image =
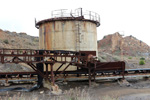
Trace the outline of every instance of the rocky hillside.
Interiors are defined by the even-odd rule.
[[[130,36],[124,37],[117,32],[117,33],[112,34],[105,36],[104,37],[102,40],[98,41],[98,48],[99,52],[103,52],[116,55],[120,55],[120,54],[132,56],[140,56],[149,55],[150,47],[145,43],[139,40],[132,36]]]
[[[18,49],[38,49],[39,45],[38,47],[39,43],[39,38],[37,37],[30,36],[25,33],[19,33],[7,31],[5,31],[1,29],[0,30],[0,48]],[[1,64],[0,62],[0,72],[14,72],[21,71],[19,72],[34,71],[31,68],[26,65],[27,66],[20,64]]]
[[[147,58],[145,61],[146,63],[142,68],[147,68],[147,66],[150,66],[149,54],[150,48],[147,44],[139,40],[132,36],[123,37],[123,36],[118,33],[114,33],[106,36],[105,35],[103,39],[98,41],[98,52],[99,50],[98,57],[99,55],[98,59],[103,62],[107,62],[118,61],[122,60],[126,62],[126,68],[141,68],[141,66],[139,63],[140,58],[145,55],[148,56],[143,58]],[[0,48],[4,48],[25,49],[38,49],[39,42],[39,38],[37,37],[30,36],[25,33],[19,33],[7,31],[0,29]],[[27,71],[33,71],[31,68],[26,66],[27,65],[13,64],[0,64],[0,72],[6,72],[11,71],[15,72],[18,71],[22,72]]]
[[[98,41],[98,51],[100,52],[104,52],[110,54],[116,55],[120,55],[122,53],[124,55],[135,56],[140,55],[149,55],[150,47],[145,43],[139,40],[132,36],[123,37],[123,36],[118,33],[113,33],[115,34],[111,34],[106,36],[105,35],[103,39]],[[0,29],[0,48],[6,48],[23,49],[38,49],[39,43],[39,38],[37,37],[30,36],[25,33],[19,33],[7,31]]]
[[[21,49],[38,49],[39,41],[38,37],[36,37],[30,36],[25,33],[21,32],[23,33],[9,32],[11,31],[5,31],[1,29],[0,30],[0,48],[6,48]]]

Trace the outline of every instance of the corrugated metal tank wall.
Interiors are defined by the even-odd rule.
[[[97,27],[95,23],[88,21],[80,21],[72,20],[70,21],[52,21],[44,23],[39,26],[39,49],[54,50],[61,50],[78,51],[97,51]]]

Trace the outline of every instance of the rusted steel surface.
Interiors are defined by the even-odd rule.
[[[42,23],[39,27],[39,49],[52,50],[64,50],[69,51],[67,50],[76,51],[97,51],[97,32],[96,25],[88,21],[79,21],[73,20],[71,21],[55,21]]]
[[[76,52],[72,51],[52,50],[37,50],[19,49],[0,49],[0,62],[3,63],[24,63],[28,65],[34,70],[35,70],[35,74],[40,75],[40,77],[42,77],[48,80],[50,79],[53,85],[58,78],[57,74],[62,74],[65,76],[73,73],[78,75],[79,77],[81,73],[82,74],[87,74],[89,77],[89,85],[91,84],[91,80],[94,79],[94,81],[97,74],[98,73],[110,71],[112,72],[117,71],[119,71],[122,75],[124,79],[125,63],[123,62],[106,62],[104,63],[97,61],[97,57],[94,56],[96,55],[95,51],[84,51]],[[72,67],[72,64],[75,68],[76,66],[76,70],[74,71],[68,71],[67,68]],[[53,66],[57,63],[61,63],[60,64],[56,70],[54,70],[55,66]],[[43,65],[46,65],[46,70],[44,73],[43,70],[39,67],[43,67]],[[64,64],[67,65],[63,68],[62,69],[64,70],[60,70],[60,69]],[[0,73],[0,75],[8,75],[8,73]],[[20,74],[20,72],[14,72],[16,73],[11,73],[14,74]],[[43,64],[38,66],[34,64]],[[31,74],[34,72],[29,72],[27,74]],[[52,69],[49,72],[48,68]],[[72,60],[67,60],[69,58]],[[23,74],[26,74],[25,71]]]
[[[121,73],[123,77],[124,80],[125,70],[125,62],[121,61],[123,62],[106,62],[104,63],[100,62],[96,63],[96,68],[94,68],[96,72],[97,71],[109,71],[114,72],[112,71],[116,72],[114,71],[118,72],[122,72]]]
[[[90,11],[85,11],[81,8],[80,8],[73,11],[69,11],[65,9],[56,10],[51,12],[52,16],[50,18],[43,20],[39,21],[36,23],[36,27],[38,27],[39,31],[39,49],[48,50],[55,50],[74,51],[78,51],[76,52],[82,51],[86,52],[87,51],[91,52],[95,51],[95,54],[92,53],[92,55],[96,56],[97,46],[97,28],[100,24],[100,17],[97,13]],[[58,62],[63,63],[63,61],[61,62],[60,61],[64,59],[64,63],[69,63],[70,62],[75,59],[81,59],[83,58],[67,57],[68,56],[64,57],[61,54],[59,58],[59,56],[55,56],[55,57]],[[77,67],[72,65],[72,66],[67,68],[66,71],[73,71],[77,70]],[[51,61],[50,63],[55,63],[53,67],[54,69],[52,70],[56,71],[60,65],[60,64]],[[62,72],[67,65],[68,64],[64,64],[60,69]],[[48,68],[49,72],[51,70],[50,67]],[[44,69],[45,70],[46,70],[45,66]],[[75,63],[78,64],[80,63]]]
[[[73,20],[71,21],[54,21],[46,23],[43,23],[39,28],[39,49],[50,50],[56,50],[73,51],[77,52],[81,51],[89,53],[90,51],[94,56],[96,55],[97,47],[97,37],[96,26],[94,23],[83,21],[79,21]],[[57,54],[55,61],[56,59],[59,61],[65,59],[69,62],[65,62],[68,63],[70,62],[72,58],[70,57],[63,57],[61,54],[60,58]],[[76,66],[73,66],[66,69],[69,71],[72,71],[77,69]],[[55,63],[54,68],[53,70],[57,70],[59,68],[56,66],[61,66],[57,63]],[[66,67],[64,63],[60,70],[62,70]],[[74,56],[73,58],[75,59]],[[50,55],[52,56],[54,55]],[[53,58],[55,57],[51,57]],[[63,63],[62,61],[61,63]],[[49,68],[48,70],[50,70]]]
[[[67,63],[69,62],[70,64],[70,61],[66,61],[67,56],[68,58],[81,59],[79,58],[85,59],[85,57],[83,57],[79,56],[79,53],[78,52],[66,51],[59,51],[55,50],[57,51],[45,50],[34,50],[18,49],[0,49],[0,59],[1,63],[56,63],[54,62],[63,63]],[[74,61],[71,63],[78,63],[80,62]],[[43,55],[40,55],[39,52],[43,52]],[[63,58],[58,60],[57,58],[60,58],[58,57]],[[37,58],[43,58],[38,60],[37,59]]]
[[[125,71],[125,62],[97,62],[96,65],[96,70],[99,71],[107,71],[112,70],[117,71],[121,70]]]
[[[39,27],[39,49],[52,50],[62,50],[81,51],[97,51],[97,24],[98,26],[100,22],[99,15],[96,13],[89,11],[86,12],[82,11],[82,8],[78,9],[76,9],[75,12],[71,12],[70,14],[66,14],[66,10],[64,13],[64,9],[59,10],[52,12],[52,18],[47,19],[37,22],[36,25],[37,26]],[[56,14],[54,13],[57,12]]]
[[[37,72],[0,72],[0,75],[19,75],[17,74],[22,75],[31,75],[29,74],[33,75],[37,75]]]
[[[73,20],[86,21],[84,22],[88,21],[86,22],[91,22],[95,24],[96,24],[97,27],[101,25],[100,24],[98,21],[91,20],[89,19],[85,19],[82,15],[81,17],[65,17],[51,18],[40,21],[36,23],[36,26],[40,26],[41,24],[50,22],[61,21],[75,21]]]
[[[0,80],[6,80],[4,81],[8,82],[8,80],[16,80],[20,79],[24,80],[25,79],[30,79],[34,77],[35,78],[36,78],[35,75],[37,76],[37,73],[35,72],[0,72]]]
[[[85,62],[87,57],[85,56],[80,56],[80,54],[79,52],[65,51],[59,51],[55,50],[57,51],[45,50],[36,50],[20,49],[1,49],[0,52],[0,59],[1,63],[25,63],[30,66],[33,70],[35,70],[37,74],[38,74],[42,77],[47,79],[51,78],[52,83],[53,85],[55,81],[53,67],[55,66],[53,66],[56,62],[59,63],[64,63],[62,64],[70,63],[66,68],[63,68],[65,69],[58,74],[60,74],[64,73],[69,66],[71,64],[79,64],[81,63],[80,59],[84,60]],[[46,68],[46,74],[42,73],[42,71],[37,68],[35,64],[37,63],[42,63],[47,65]],[[50,66],[51,70],[51,74],[52,75],[48,74],[48,65],[52,65]],[[71,61],[65,60],[68,58],[72,59]],[[57,59],[58,57],[62,59]],[[18,73],[19,75],[19,72]],[[52,77],[49,77],[50,76]]]
[[[89,54],[93,54],[91,55],[96,56],[96,51],[79,51],[81,54],[82,56],[82,54],[88,56]]]

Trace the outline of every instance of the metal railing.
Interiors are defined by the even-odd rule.
[[[79,60],[86,61],[87,61],[87,56],[81,56],[80,57],[79,52],[67,51],[59,51],[55,50],[57,51],[45,50],[40,50],[24,49],[0,49],[0,63],[68,63],[79,64],[82,62]],[[67,60],[68,59],[70,60]]]
[[[92,11],[85,10],[85,11],[81,8],[77,8],[79,9],[71,10],[65,9],[55,10],[51,12],[51,18],[67,17],[77,17],[84,16],[85,19],[87,19],[99,22],[100,24],[100,15]]]

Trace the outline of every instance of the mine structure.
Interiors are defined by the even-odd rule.
[[[44,78],[47,80],[51,80],[51,82],[53,85],[58,78],[59,78],[60,74],[63,74],[63,77],[67,77],[70,74],[76,74],[76,77],[78,77],[84,74],[87,75],[88,75],[89,81],[89,85],[91,85],[91,79],[92,77],[95,81],[95,75],[96,77],[97,73],[104,73],[105,71],[116,72],[114,71],[120,72],[124,79],[125,63],[123,62],[100,62],[95,58],[91,58],[89,55],[90,52],[81,52],[63,51],[58,50],[60,51],[54,50],[56,51],[46,50],[35,50],[17,49],[1,49],[0,52],[1,59],[0,60],[2,64],[7,63],[16,63],[16,64],[20,63],[24,63],[28,65],[34,70],[35,70],[35,74],[34,72],[1,72],[1,79],[2,77],[9,78],[4,75],[23,75],[27,74],[31,75],[36,74],[43,78]],[[66,71],[67,68],[71,66],[72,65],[77,67],[77,70],[73,71]],[[53,68],[56,63],[60,63],[60,65],[56,70],[52,70],[55,68]],[[59,70],[64,64],[68,64],[67,65],[63,70],[59,71]],[[44,71],[43,67],[45,64],[46,70]],[[51,70],[49,72],[48,68],[49,66]],[[72,59],[69,61],[67,61],[67,59]]]
[[[125,71],[125,63],[124,61],[114,62],[100,62],[97,58],[98,51],[97,50],[97,33],[96,28],[101,25],[100,24],[100,17],[97,13],[90,11],[85,11],[84,12],[82,8],[80,8],[73,11],[72,10],[67,13],[69,11],[64,9],[52,11],[52,13],[51,18],[35,22],[35,26],[39,29],[39,50],[27,49],[0,49],[0,61],[2,64],[9,63],[24,63],[31,67],[35,72],[0,72],[0,78],[2,79],[6,79],[7,81],[12,78],[17,78],[17,80],[20,76],[21,78],[29,76],[29,78],[33,78],[32,77],[37,75],[38,77],[38,84],[42,84],[43,78],[51,82],[51,85],[54,85],[56,81],[60,78],[74,77],[78,77],[78,78],[83,76],[87,77],[89,81],[89,85],[91,85],[91,80],[95,81],[95,78],[99,76],[101,77],[108,73],[111,75],[117,75],[122,76],[123,80],[124,79]]]

